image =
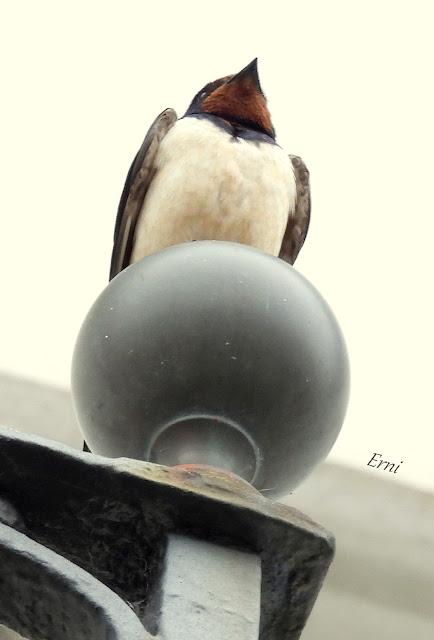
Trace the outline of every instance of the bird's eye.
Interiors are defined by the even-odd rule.
[[[201,98],[204,98],[207,94],[206,90],[205,92],[204,90],[200,95]]]

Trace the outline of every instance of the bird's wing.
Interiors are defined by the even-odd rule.
[[[114,234],[114,242],[110,270],[110,280],[129,264],[133,243],[136,224],[148,189],[155,172],[155,159],[161,141],[177,119],[177,115],[175,111],[169,108],[162,112],[152,124],[129,170],[120,200],[118,208]]]
[[[309,171],[300,157],[292,155],[290,155],[296,182],[296,202],[295,211],[290,213],[280,252],[279,257],[293,265],[299,252],[302,247],[306,237],[309,225],[311,204],[309,178]]]

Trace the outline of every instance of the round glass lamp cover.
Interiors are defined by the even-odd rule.
[[[73,357],[72,386],[74,405],[86,441],[93,452],[111,457],[125,456],[163,464],[207,464],[232,471],[268,495],[279,495],[293,489],[331,449],[344,419],[349,394],[349,365],[344,339],[332,312],[317,290],[289,264],[249,247],[233,243],[204,241],[175,246],[146,258],[122,271],[112,280],[93,305],[80,330]]]

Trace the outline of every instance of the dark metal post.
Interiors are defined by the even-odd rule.
[[[0,621],[33,638],[58,640],[59,623],[68,627],[64,637],[98,638],[114,625],[113,638],[123,638],[116,620],[123,619],[134,634],[139,620],[144,631],[166,640],[198,636],[208,629],[225,627],[225,637],[252,640],[294,640],[299,637],[333,555],[333,537],[302,514],[286,506],[270,502],[247,485],[224,473],[192,471],[125,459],[113,460],[75,451],[63,445],[0,428],[0,489],[3,500],[3,520],[20,528],[16,543],[3,537],[3,553],[10,559],[0,564]],[[128,617],[118,598],[125,600],[133,617]],[[54,594],[58,593],[58,607],[50,616]],[[40,606],[29,605],[36,592]],[[77,624],[82,624],[82,636],[76,634]],[[54,553],[44,556],[44,546]],[[208,582],[202,582],[201,571]],[[54,561],[53,570],[47,568]]]

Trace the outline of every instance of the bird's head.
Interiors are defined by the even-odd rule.
[[[261,88],[257,68],[257,58],[243,69],[239,73],[221,78],[204,86],[193,99],[185,115],[210,114],[224,119],[233,124],[239,124],[266,134],[274,139],[275,134],[265,96]]]

